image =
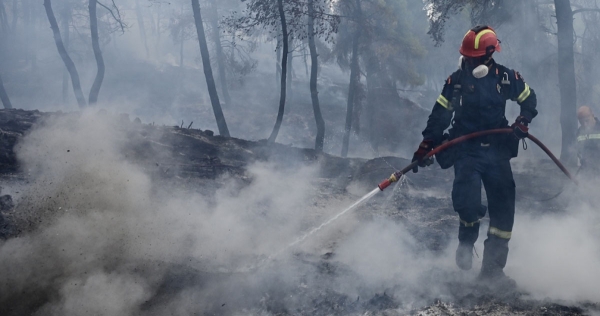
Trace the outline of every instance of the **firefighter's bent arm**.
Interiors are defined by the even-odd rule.
[[[537,104],[537,100],[535,92],[524,80],[520,73],[512,70],[510,75],[514,74],[515,84],[510,86],[512,86],[512,94],[511,99],[519,104],[521,108],[520,116],[527,118],[530,123],[534,117],[537,116],[538,112],[536,108]]]
[[[430,115],[427,122],[427,126],[422,133],[424,140],[431,140],[436,145],[440,144],[443,140],[443,132],[449,127],[453,115],[453,111],[443,106],[439,101],[436,102]]]
[[[435,146],[439,145],[443,140],[443,133],[450,125],[453,115],[453,106],[451,102],[453,95],[453,81],[456,81],[459,74],[458,70],[446,79],[441,95],[438,97],[427,122],[427,126],[422,133],[424,140],[431,140]]]

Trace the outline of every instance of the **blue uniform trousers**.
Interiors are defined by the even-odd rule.
[[[484,251],[482,269],[482,274],[493,274],[502,271],[506,264],[508,253],[508,243],[510,239],[514,221],[515,205],[515,184],[509,159],[498,150],[495,145],[472,143],[464,149],[455,162],[454,166],[455,176],[452,193],[453,207],[460,217],[459,240],[461,244],[473,245],[477,240],[479,233],[479,224],[481,213],[481,188],[482,182],[486,191],[490,221],[487,239],[484,243]]]

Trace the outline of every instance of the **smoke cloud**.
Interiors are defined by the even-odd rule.
[[[318,170],[314,167],[302,167],[294,174],[281,170],[277,171],[265,164],[254,165],[247,171],[252,184],[247,185],[227,176],[213,183],[220,186],[215,192],[195,193],[196,188],[170,187],[146,174],[143,167],[130,162],[124,153],[129,130],[121,127],[109,117],[85,113],[81,115],[57,116],[47,120],[25,137],[18,146],[18,156],[33,179],[18,206],[19,216],[37,228],[21,237],[8,240],[0,248],[3,272],[0,291],[6,294],[24,291],[57,292],[52,304],[43,307],[44,313],[59,315],[79,315],[84,311],[107,315],[134,314],[143,302],[156,295],[173,267],[183,265],[209,274],[235,271],[247,265],[255,264],[265,257],[283,248],[298,233],[323,216],[317,212],[311,199],[315,191],[310,181]],[[202,290],[214,290],[209,284]]]
[[[521,215],[516,218],[511,250],[507,272],[513,276],[525,290],[529,291],[534,297],[541,299],[546,298],[570,301],[589,301],[596,302],[600,300],[600,271],[596,268],[600,263],[600,250],[598,229],[600,224],[600,218],[596,204],[580,203],[573,202],[565,212],[560,214],[544,213],[540,215]],[[587,192],[581,197],[590,199],[592,192]]]

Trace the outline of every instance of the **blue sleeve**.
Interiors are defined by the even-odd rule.
[[[520,115],[526,117],[530,122],[536,115],[537,117],[538,111],[536,110],[537,104],[537,100],[535,92],[525,81],[519,72],[512,70],[508,70],[508,74],[510,82],[510,91],[509,98],[514,101],[515,101],[520,105],[521,109]]]
[[[424,140],[432,140],[435,144],[439,144],[443,139],[443,133],[450,125],[453,115],[453,109],[451,104],[454,85],[452,78],[456,76],[449,76],[440,95],[436,101],[427,122],[427,126],[422,133]]]

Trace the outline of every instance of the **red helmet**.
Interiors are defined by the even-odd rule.
[[[497,37],[495,32],[490,26],[477,26],[470,30],[465,34],[459,52],[466,57],[480,57],[493,54],[492,53],[501,51],[500,42]]]

